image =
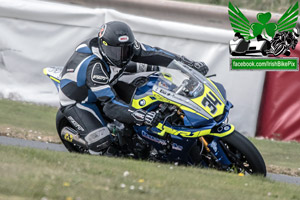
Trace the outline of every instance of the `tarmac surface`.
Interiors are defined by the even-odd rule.
[[[44,142],[27,140],[17,138],[13,138],[4,136],[0,136],[0,145],[8,145],[26,147],[40,149],[46,150],[57,151],[67,152],[67,149],[61,144],[56,144]],[[267,178],[268,178],[275,181],[293,184],[300,185],[300,177],[296,177],[280,174],[267,173]]]

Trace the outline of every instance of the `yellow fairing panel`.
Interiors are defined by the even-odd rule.
[[[172,134],[177,136],[178,135],[183,136],[181,137],[186,137],[191,138],[204,136],[208,135],[212,135],[218,137],[224,137],[232,133],[235,129],[236,128],[232,125],[230,125],[230,129],[226,131],[224,131],[220,133],[213,133],[212,134],[211,129],[209,129],[198,131],[193,132],[181,131],[165,126],[162,129],[162,125],[163,124],[159,123],[156,128],[163,131],[163,130],[167,133]]]
[[[202,96],[192,99],[191,100],[201,107],[203,109],[213,117],[213,118],[219,115],[223,114],[225,105],[221,99],[208,87],[205,84],[204,87],[204,92]]]
[[[226,131],[224,131],[221,133],[211,133],[208,135],[211,135],[219,137],[224,137],[232,133],[235,129],[234,125],[230,124],[228,125],[230,125],[230,129]]]
[[[153,91],[153,96],[159,101],[160,101],[172,104],[177,106],[182,110],[197,114],[206,119],[208,119],[208,118],[201,114],[193,110],[192,109],[182,105],[178,103],[172,101],[168,99]]]
[[[152,99],[150,98],[154,96],[150,95],[139,99],[133,99],[132,102],[132,107],[138,109],[144,108],[144,107],[148,106],[154,102],[158,101],[156,100],[158,99]]]
[[[192,132],[183,131],[179,131],[175,129],[173,129],[169,127],[165,126],[162,129],[162,125],[160,122],[157,126],[158,129],[161,130],[165,130],[165,132],[171,134],[175,135],[179,135],[183,137],[190,137],[188,138],[198,137],[202,136],[207,135],[210,133],[211,129],[204,130],[200,131]]]

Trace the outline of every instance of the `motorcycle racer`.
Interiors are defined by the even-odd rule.
[[[102,114],[113,120],[114,119],[126,124],[131,124],[155,126],[160,120],[159,115],[153,111],[149,112],[141,109],[135,109],[123,102],[118,96],[112,87],[124,71],[133,73],[149,71],[159,71],[160,66],[166,66],[175,59],[194,68],[204,75],[208,72],[208,67],[202,62],[196,62],[157,47],[152,47],[148,45],[138,42],[135,38],[132,31],[128,25],[122,22],[116,21],[112,21],[101,26],[98,36],[85,41],[78,46],[62,71],[59,92],[60,103],[62,112],[69,121],[77,130],[81,138],[87,141],[90,153],[97,153],[109,147],[112,142],[110,134],[99,130],[107,125]],[[98,108],[97,102],[101,102],[100,109]]]

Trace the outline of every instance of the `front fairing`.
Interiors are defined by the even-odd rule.
[[[226,100],[225,89],[220,84],[216,84],[195,70],[174,60],[169,66],[162,71],[153,87],[152,92],[156,100],[177,105],[184,113],[184,126],[195,127],[207,126],[212,127],[223,122],[227,117],[229,110],[232,106],[232,104]]]

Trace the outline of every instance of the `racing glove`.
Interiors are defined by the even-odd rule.
[[[134,119],[134,123],[140,126],[144,124],[150,126],[157,126],[157,124],[161,121],[162,117],[161,117],[160,113],[157,113],[153,111],[148,112],[141,109],[135,111],[130,115],[132,115]]]
[[[203,62],[197,62],[190,60],[184,56],[181,56],[180,58],[180,62],[181,62],[193,68],[202,74],[202,75],[206,75],[208,73],[209,69],[205,63]]]

